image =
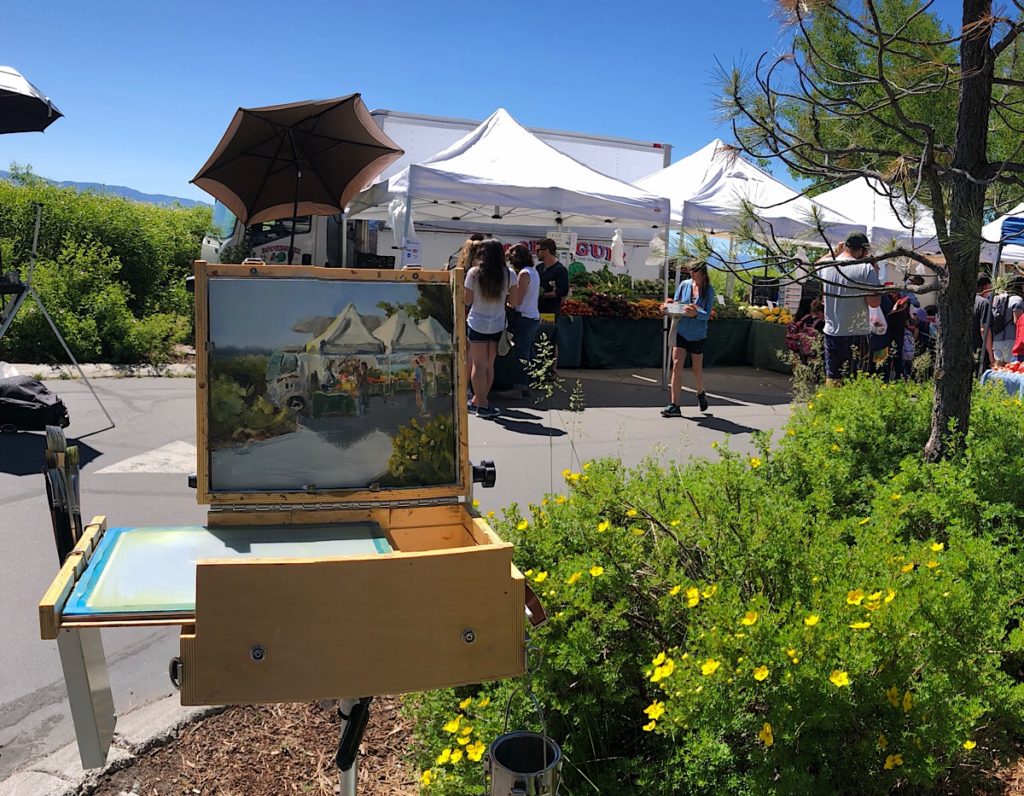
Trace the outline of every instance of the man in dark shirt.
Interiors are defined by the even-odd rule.
[[[560,314],[561,301],[569,294],[569,277],[567,269],[556,257],[556,244],[551,238],[545,238],[538,242],[538,255],[542,268],[539,272],[540,280],[540,293],[538,303],[538,309],[541,314]]]
[[[977,293],[975,297],[971,332],[972,346],[976,359],[983,358],[984,362],[982,369],[987,370],[993,362],[991,325],[991,304],[990,299],[992,284],[990,277],[985,274],[979,274],[977,282]],[[984,353],[982,353],[983,343],[983,333],[984,335]]]

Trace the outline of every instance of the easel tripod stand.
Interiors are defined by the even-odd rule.
[[[35,267],[42,208],[41,203],[34,203],[35,213],[33,240],[28,273],[24,282],[20,280],[15,271],[13,280],[6,280],[0,273],[0,342],[13,322],[14,318],[28,296],[32,297],[73,365],[103,412],[112,429],[115,425],[114,421],[97,394],[91,383],[83,371],[47,310],[41,298],[32,285],[32,278]]]

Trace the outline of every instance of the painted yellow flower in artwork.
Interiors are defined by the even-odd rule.
[[[753,671],[753,678],[757,681],[763,681],[768,678],[769,674],[769,670],[766,666],[762,665],[757,667]]]
[[[702,664],[701,669],[702,675],[707,676],[713,675],[719,668],[721,664],[712,658],[709,658]]]
[[[851,682],[847,671],[842,670],[833,670],[829,677],[830,682],[838,688],[849,686]]]
[[[773,729],[771,723],[765,722],[758,734],[758,738],[766,747],[770,747],[774,744]]]

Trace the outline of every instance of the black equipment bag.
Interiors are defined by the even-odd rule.
[[[27,430],[43,431],[47,425],[67,427],[70,423],[67,408],[60,398],[39,381],[28,376],[20,375],[0,379],[0,431]]]

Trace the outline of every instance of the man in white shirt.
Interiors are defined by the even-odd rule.
[[[842,250],[835,258],[835,264],[824,267],[817,273],[822,282],[825,315],[824,342],[826,384],[839,384],[845,376],[852,376],[865,367],[867,358],[870,354],[869,336],[871,332],[869,309],[880,306],[880,294],[870,291],[881,286],[878,274],[873,263],[856,263],[844,266],[843,261],[859,260],[868,257],[870,250],[868,238],[863,233],[854,233],[848,237]]]

